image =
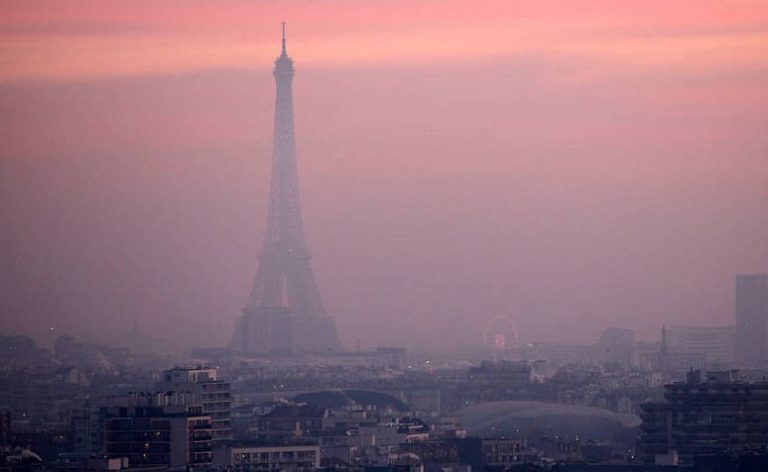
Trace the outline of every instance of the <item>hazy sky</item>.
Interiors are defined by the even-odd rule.
[[[134,319],[153,336],[180,336],[211,345],[225,343],[253,282],[264,228],[269,176],[274,86],[270,67],[279,50],[280,21],[288,21],[288,50],[296,62],[295,101],[299,162],[306,230],[318,284],[348,346],[403,345],[416,350],[481,345],[484,322],[502,314],[515,320],[522,338],[591,342],[605,326],[630,326],[649,339],[663,324],[732,324],[733,274],[768,271],[768,2],[687,0],[589,1],[175,1],[1,1],[0,12],[0,331],[32,334],[48,342],[58,333],[107,338],[128,330]]]

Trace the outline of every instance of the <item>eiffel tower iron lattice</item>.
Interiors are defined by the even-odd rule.
[[[244,353],[295,352],[310,352],[340,350],[341,346],[333,318],[326,313],[317,287],[311,265],[311,256],[307,250],[302,218],[294,133],[292,82],[294,74],[293,62],[286,52],[285,27],[283,22],[282,49],[280,56],[276,59],[273,73],[276,81],[276,93],[271,182],[266,232],[256,278],[247,304],[238,323],[233,340],[233,348]]]

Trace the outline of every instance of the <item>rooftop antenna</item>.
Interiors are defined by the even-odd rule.
[[[286,54],[286,44],[285,29],[286,23],[284,20],[282,23],[282,53],[285,54]]]

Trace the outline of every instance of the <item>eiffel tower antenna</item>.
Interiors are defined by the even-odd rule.
[[[286,54],[286,23],[284,20],[282,23],[282,54]]]

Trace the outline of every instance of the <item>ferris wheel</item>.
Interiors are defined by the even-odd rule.
[[[484,333],[484,346],[487,350],[495,352],[505,352],[519,347],[519,337],[518,332],[512,320],[507,316],[498,316],[491,319],[486,323]]]

